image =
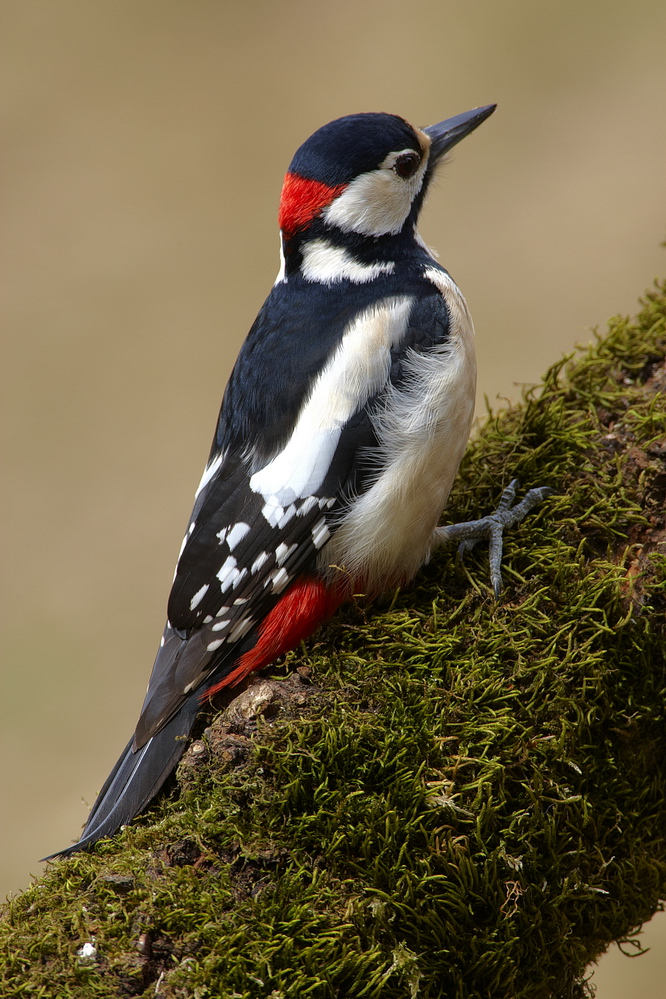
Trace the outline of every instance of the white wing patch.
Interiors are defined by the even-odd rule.
[[[264,497],[263,515],[272,526],[282,526],[285,511],[296,499],[309,497],[321,487],[336,449],[343,428],[349,419],[365,405],[369,398],[385,386],[389,378],[391,348],[405,336],[413,300],[411,296],[385,299],[359,315],[348,327],[340,343],[315,381],[297,419],[291,436],[282,450],[266,465],[250,477],[250,488]]]

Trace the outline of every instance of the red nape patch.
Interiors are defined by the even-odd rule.
[[[334,200],[345,188],[345,184],[330,186],[320,182],[303,178],[296,174],[286,173],[281,196],[278,220],[280,228],[286,236],[290,236],[299,231],[307,228],[313,219],[320,211]]]
[[[266,666],[280,655],[292,649],[311,634],[320,625],[329,619],[345,598],[345,594],[339,589],[327,587],[321,579],[310,577],[295,582],[262,622],[257,643],[253,648],[241,656],[235,669],[216,684],[204,691],[202,700],[209,698],[224,688],[236,685],[250,673]]]

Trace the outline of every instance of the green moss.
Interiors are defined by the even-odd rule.
[[[666,285],[648,295],[636,320],[613,319],[607,337],[552,368],[520,407],[490,417],[467,453],[447,516],[468,520],[494,507],[503,486],[516,475],[526,486],[551,485],[558,493],[506,538],[503,571],[506,587],[498,604],[489,595],[486,553],[476,548],[460,565],[452,551],[433,558],[413,586],[376,605],[353,604],[277,672],[311,671],[316,683],[300,706],[259,720],[256,735],[220,736],[214,723],[204,740],[209,749],[181,769],[181,794],[162,798],[146,816],[94,852],[56,863],[38,883],[9,905],[0,929],[2,996],[108,997],[137,995],[298,999],[437,997],[511,999],[585,996],[584,967],[613,940],[625,937],[656,910],[666,884],[665,570],[666,418]],[[90,963],[76,951],[93,940],[97,951]]]

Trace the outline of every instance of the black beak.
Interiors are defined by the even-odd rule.
[[[495,111],[497,105],[494,104],[475,109],[450,118],[428,127],[422,130],[431,138],[430,161],[432,165],[461,140],[475,129]]]

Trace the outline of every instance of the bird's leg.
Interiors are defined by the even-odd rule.
[[[432,537],[432,548],[438,547],[451,541],[458,541],[458,558],[462,558],[465,551],[471,549],[482,539],[489,539],[490,577],[496,599],[501,591],[501,564],[504,529],[519,523],[528,513],[555,491],[549,487],[532,488],[518,504],[512,506],[519,480],[514,479],[504,491],[495,512],[478,520],[436,528]]]

